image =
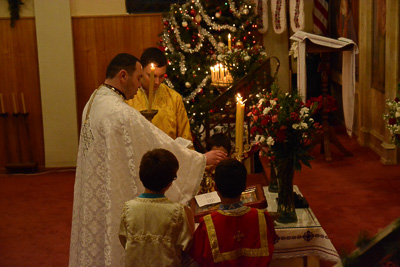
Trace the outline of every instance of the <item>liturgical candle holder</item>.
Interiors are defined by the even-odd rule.
[[[246,142],[248,143],[244,144],[244,149],[242,153],[239,153],[239,149],[237,147],[234,152],[232,157],[241,162],[244,162],[242,161],[248,157],[247,153],[251,151],[252,149],[253,144]]]
[[[154,117],[158,112],[158,110],[150,109],[152,110],[143,110],[139,112],[145,117],[145,118],[151,122]]]

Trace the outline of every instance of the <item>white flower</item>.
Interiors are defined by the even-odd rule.
[[[217,56],[218,61],[223,61],[223,56],[221,54]]]
[[[300,111],[300,118],[304,119],[304,118],[309,116],[309,109],[307,107],[303,107]]]
[[[308,114],[309,113],[309,109],[307,107],[303,107],[302,109],[301,107],[300,114],[301,115]]]
[[[271,106],[275,106],[277,104],[275,100],[270,100],[270,102]]]
[[[301,122],[300,125],[301,129],[308,129],[308,124],[304,122]]]
[[[263,115],[265,115],[269,113],[272,108],[270,107],[266,107],[263,111]]]
[[[299,129],[300,125],[298,124],[294,124],[293,123],[292,128],[296,130]]]
[[[255,140],[257,142],[263,143],[265,141],[265,137],[261,135],[257,134],[259,135],[256,135]]]
[[[275,142],[274,141],[272,137],[270,135],[267,139],[267,145],[269,146],[273,146]]]
[[[395,114],[396,118],[400,118],[400,111],[398,110]]]
[[[245,62],[246,61],[250,60],[250,55],[249,57],[248,55],[244,57]]]
[[[294,55],[292,56],[296,59],[298,56],[298,42],[294,42],[294,44],[293,42],[289,51],[289,56],[292,55]]]

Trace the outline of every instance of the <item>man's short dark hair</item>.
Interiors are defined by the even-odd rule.
[[[123,69],[127,71],[130,76],[135,70],[136,64],[139,60],[134,56],[130,54],[126,53],[121,53],[117,55],[110,61],[110,62],[107,68],[106,73],[106,79],[111,79],[113,78]]]
[[[216,133],[211,136],[208,143],[207,144],[207,151],[210,151],[214,146],[219,147],[224,147],[228,153],[228,154],[230,153],[232,148],[231,143],[231,142],[228,136],[222,133]]]
[[[228,198],[234,198],[239,197],[246,187],[247,171],[244,165],[240,162],[236,160],[232,159],[227,159],[220,162],[217,166],[215,172],[215,181],[217,189],[223,197]]]
[[[177,159],[174,154],[167,150],[163,149],[154,149],[144,154],[141,160],[139,171],[139,175],[144,187],[153,191],[160,191],[171,183],[177,175],[177,172],[179,168],[179,163]]]
[[[155,63],[157,65],[154,67],[158,67],[160,68],[167,65],[167,59],[164,53],[158,48],[154,47],[149,47],[151,48],[147,48],[142,54],[140,58],[140,61],[144,69],[147,65],[151,63]]]

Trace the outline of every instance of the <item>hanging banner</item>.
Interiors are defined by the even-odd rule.
[[[290,14],[290,23],[292,31],[295,32],[300,31],[304,29],[304,20],[305,15],[304,8],[304,0],[290,0],[290,8],[289,6]]]
[[[271,11],[273,24],[273,28],[275,32],[275,33],[279,34],[283,33],[286,29],[286,23],[287,25],[286,18],[286,1],[284,0],[271,0]]]

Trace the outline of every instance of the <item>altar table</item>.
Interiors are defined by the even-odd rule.
[[[275,229],[278,236],[278,241],[275,245],[275,249],[270,267],[281,266],[319,266],[319,259],[334,262],[339,262],[340,258],[332,243],[312,211],[311,208],[303,208],[301,209],[296,209],[296,212],[298,220],[296,223],[280,224],[275,222]],[[278,194],[269,192],[267,186],[263,186],[263,190],[268,203],[267,211],[272,214],[277,212],[277,200]],[[294,191],[301,196],[303,196],[295,184],[294,187]]]

